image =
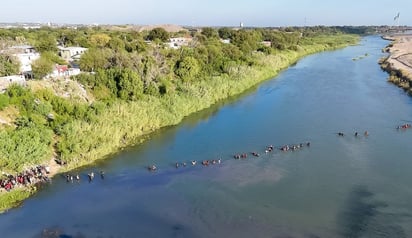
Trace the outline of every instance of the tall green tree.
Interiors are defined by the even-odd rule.
[[[230,39],[232,36],[233,32],[234,31],[229,28],[225,27],[221,28],[219,28],[218,31],[219,37],[223,39]]]
[[[234,33],[232,37],[232,43],[237,46],[238,46],[241,51],[246,54],[248,54],[255,50],[257,50],[260,41],[262,41],[262,37],[261,33],[255,30],[239,30]]]
[[[0,76],[14,75],[19,73],[20,69],[20,63],[17,58],[14,57],[14,56],[2,53],[1,55],[0,53]]]
[[[163,28],[158,27],[153,29],[148,33],[147,40],[156,41],[154,40],[159,40],[163,42],[165,42],[169,40],[169,33]]]
[[[118,85],[119,89],[118,94],[119,98],[120,98],[124,100],[137,100],[143,93],[143,82],[140,77],[136,72],[129,69],[123,69],[121,73],[119,79]]]
[[[42,33],[36,37],[34,46],[37,51],[42,53],[43,52],[49,51],[53,52],[57,52],[57,41],[53,34]]]
[[[175,70],[175,74],[179,76],[182,80],[186,81],[190,81],[194,79],[196,75],[200,72],[200,67],[198,62],[194,57],[188,56],[182,60],[177,62],[176,65]]]
[[[91,49],[88,50],[81,56],[79,64],[80,64],[80,68],[84,71],[86,71],[90,72],[95,71],[99,69],[105,69],[109,67],[110,63],[109,59],[113,54],[110,49],[89,48]]]
[[[218,33],[214,28],[208,27],[204,27],[203,29],[202,27],[201,34],[207,37],[208,38],[217,38],[219,37]]]
[[[44,77],[48,74],[52,72],[54,63],[48,58],[42,55],[41,57],[33,62],[31,66],[32,66],[32,70],[34,77],[38,79],[42,79]]]
[[[91,45],[96,47],[103,48],[110,42],[111,38],[109,35],[102,33],[98,33],[100,34],[95,34],[91,36],[90,37],[89,41]]]

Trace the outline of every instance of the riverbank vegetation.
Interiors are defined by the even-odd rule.
[[[25,199],[29,197],[35,191],[31,188],[20,188],[8,192],[2,191],[4,192],[0,192],[0,214],[10,208],[15,206]]]
[[[185,116],[209,107],[218,101],[240,93],[262,81],[270,78],[305,55],[355,44],[359,36],[347,34],[339,28],[320,28],[256,29],[204,28],[199,31],[193,30],[170,33],[158,28],[146,32],[124,31],[114,31],[98,28],[60,29],[43,28],[36,30],[8,29],[0,31],[0,37],[5,41],[19,41],[32,44],[52,62],[56,62],[57,49],[48,47],[52,41],[65,46],[80,46],[89,48],[77,63],[84,73],[70,78],[83,86],[90,96],[87,100],[80,100],[76,97],[63,98],[50,88],[13,86],[9,87],[5,93],[0,95],[0,119],[3,118],[0,131],[0,170],[5,173],[17,173],[30,166],[48,162],[52,156],[56,156],[60,161],[65,163],[65,170],[80,166],[109,155],[126,146],[135,144],[142,140],[142,136],[162,127],[178,124]],[[190,38],[187,44],[177,48],[166,47],[165,43],[171,37],[181,37]],[[25,197],[27,193],[21,196],[3,192],[0,196],[0,203],[9,199],[17,201]],[[0,205],[0,210],[9,207],[8,203]]]

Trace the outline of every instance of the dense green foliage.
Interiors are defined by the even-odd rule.
[[[158,40],[164,42],[166,42],[169,38],[169,34],[165,29],[161,28],[153,28],[149,33],[146,38],[147,40],[154,41]]]
[[[0,53],[0,77],[4,76],[13,75],[17,74],[20,70],[20,64],[18,60],[13,56],[8,54],[2,53]]]
[[[0,214],[4,211],[12,207],[13,207],[17,206],[20,202],[29,197],[33,192],[32,190],[26,189],[15,189],[11,191],[6,193],[6,192],[0,194]]]
[[[34,77],[41,79],[42,78],[49,74],[53,69],[53,62],[48,58],[43,55],[41,55],[41,57],[33,62],[31,66]]]

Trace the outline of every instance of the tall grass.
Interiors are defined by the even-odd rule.
[[[20,201],[22,201],[30,196],[33,192],[32,190],[26,189],[14,189],[9,192],[5,192],[5,191],[0,192],[0,213],[1,213],[12,207],[19,205]]]

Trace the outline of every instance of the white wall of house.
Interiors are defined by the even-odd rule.
[[[26,83],[26,81],[23,75],[12,75],[10,76],[0,77],[0,93],[2,93],[6,90],[8,86],[15,83],[24,86]]]
[[[221,42],[225,44],[230,44],[231,42],[231,40],[229,39],[220,39]]]
[[[35,51],[34,47],[33,47],[29,45],[17,45],[19,46],[14,46],[9,49],[13,54],[16,58],[17,57],[20,62],[20,72],[22,73],[26,72],[30,72],[32,71],[31,64],[40,57],[39,53]]]
[[[23,72],[28,72],[32,71],[32,69],[31,65],[33,62],[34,61],[40,58],[40,54],[38,53],[20,53],[14,55],[19,59],[21,66],[20,65],[20,70],[23,74]]]
[[[64,71],[59,71],[59,70],[55,68],[52,72],[52,73],[46,76],[46,78],[54,78],[59,77],[72,76],[80,74],[81,72],[79,68],[70,68]]]
[[[182,37],[179,37],[175,38],[171,38],[170,37],[169,42],[165,43],[167,47],[175,49],[178,49],[183,46],[188,46],[189,44],[192,40],[192,38]]]

